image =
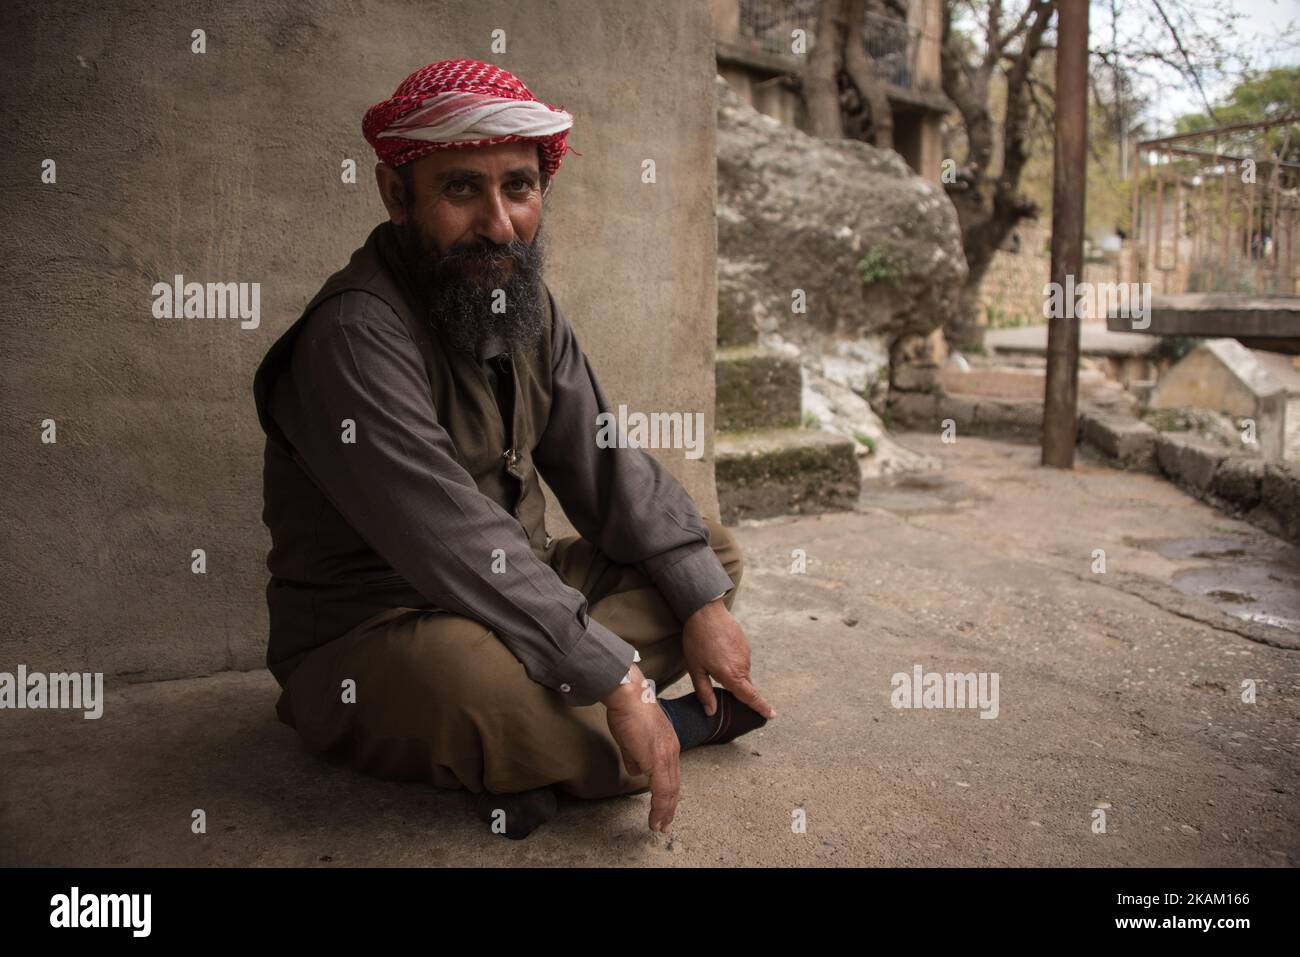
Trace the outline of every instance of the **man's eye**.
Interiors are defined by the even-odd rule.
[[[472,188],[472,184],[468,181],[455,181],[447,185],[446,189],[449,194],[462,196],[468,195]]]
[[[533,184],[529,181],[520,179],[512,182],[510,185],[513,191],[518,192],[524,192],[530,190]]]

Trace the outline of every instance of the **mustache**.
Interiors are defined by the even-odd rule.
[[[506,244],[499,244],[483,242],[474,242],[459,244],[448,249],[438,259],[438,266],[444,268],[453,268],[475,264],[490,266],[500,266],[510,262],[521,267],[529,267],[535,256],[535,248],[516,237]]]

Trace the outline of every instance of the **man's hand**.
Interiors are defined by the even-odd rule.
[[[733,694],[742,702],[768,719],[775,718],[776,712],[762,697],[750,680],[750,649],[740,626],[720,598],[701,607],[685,623],[682,634],[683,650],[696,694],[708,715],[713,715],[718,707],[710,678]]]
[[[644,677],[638,666],[633,664],[630,670],[631,680],[618,688],[603,700],[607,710],[607,721],[610,732],[619,746],[627,769],[633,775],[648,774],[650,779],[651,803],[649,826],[652,831],[668,832],[680,797],[679,741],[670,721],[652,692],[644,701],[642,683]]]

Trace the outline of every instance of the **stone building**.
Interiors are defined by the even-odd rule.
[[[868,13],[864,31],[868,55],[881,75],[893,117],[895,147],[912,169],[934,182],[939,182],[942,162],[942,120],[953,107],[940,90],[941,0],[909,0],[906,21]],[[805,30],[808,51],[814,43],[818,0],[711,0],[718,71],[742,100],[767,115],[805,130],[802,101],[792,81],[800,77],[807,55],[791,53],[793,31]]]

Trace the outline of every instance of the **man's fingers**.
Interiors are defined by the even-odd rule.
[[[651,774],[651,808],[649,818],[649,824],[652,831],[666,832],[671,825],[680,796],[679,764],[675,755],[671,762],[666,762]]]
[[[775,711],[765,700],[747,677],[739,677],[722,683],[730,691],[742,702],[758,713],[769,719],[775,717]]]
[[[691,671],[691,678],[698,699],[703,706],[706,714],[712,716],[717,711],[717,705],[712,683],[708,673],[702,670]]]

